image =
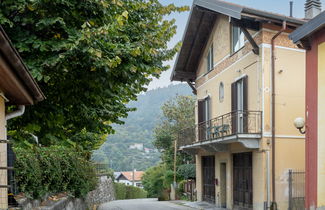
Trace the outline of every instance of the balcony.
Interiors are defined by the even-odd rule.
[[[234,111],[205,122],[199,123],[196,127],[192,127],[179,131],[178,142],[179,149],[184,150],[195,150],[201,148],[211,151],[224,151],[228,149],[230,143],[241,143],[245,147],[249,149],[258,149],[260,140],[262,136],[262,111]]]

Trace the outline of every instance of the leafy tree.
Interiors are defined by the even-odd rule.
[[[163,117],[161,121],[155,129],[154,133],[155,139],[154,144],[158,149],[162,150],[162,161],[166,164],[167,168],[171,170],[173,169],[174,153],[174,141],[177,140],[179,132],[183,129],[194,126],[195,124],[195,98],[191,96],[178,96],[170,100],[165,103],[162,107]],[[188,161],[192,161],[192,157],[182,152],[177,152],[177,165],[180,165]]]
[[[5,29],[17,49],[48,99],[34,106],[28,107],[24,116],[18,120],[10,120],[11,135],[23,139],[25,133],[32,133],[39,137],[41,144],[48,145],[62,143],[74,146],[80,146],[87,150],[92,150],[102,144],[105,140],[103,133],[108,134],[113,132],[112,123],[122,124],[121,118],[125,118],[132,109],[125,105],[130,101],[136,99],[137,94],[145,90],[152,77],[159,77],[160,73],[170,68],[162,63],[172,58],[176,52],[179,45],[168,50],[167,43],[176,32],[175,20],[165,20],[164,16],[174,12],[185,11],[187,7],[177,7],[172,4],[164,6],[157,0],[71,0],[67,1],[57,0],[2,0],[0,7],[0,23]]]
[[[164,173],[166,172],[166,168],[164,165],[160,164],[159,165],[152,167],[147,170],[146,171],[142,177],[142,184],[144,188],[148,193],[148,197],[160,197],[162,194],[164,187]]]

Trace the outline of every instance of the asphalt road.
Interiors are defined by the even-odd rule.
[[[193,210],[193,208],[188,207],[172,203],[167,201],[161,202],[156,199],[134,199],[130,200],[119,200],[106,203],[99,206],[98,210]]]

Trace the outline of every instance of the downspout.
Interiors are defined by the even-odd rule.
[[[272,102],[271,106],[272,114],[272,126],[271,124],[272,130],[272,198],[273,200],[271,205],[271,209],[276,210],[277,208],[276,200],[275,175],[275,156],[276,152],[275,151],[276,147],[275,142],[275,41],[278,36],[286,30],[286,21],[283,21],[283,25],[281,30],[275,35],[272,37],[271,42],[271,56],[272,54],[271,60],[272,64],[271,68],[272,95]]]
[[[23,115],[25,111],[25,106],[23,105],[19,105],[17,110],[14,111],[5,115],[5,119],[8,121],[9,120]]]

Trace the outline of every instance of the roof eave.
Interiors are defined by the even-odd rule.
[[[45,99],[45,97],[39,86],[31,75],[19,54],[13,46],[9,38],[2,27],[0,25],[0,50],[4,56],[5,58],[12,67],[15,74],[24,84],[26,89],[30,94],[35,102],[39,102]]]
[[[289,37],[294,43],[298,43],[299,41],[304,39],[310,36],[316,32],[320,29],[324,27],[325,27],[325,11],[324,11],[313,19],[303,25],[289,35]]]

